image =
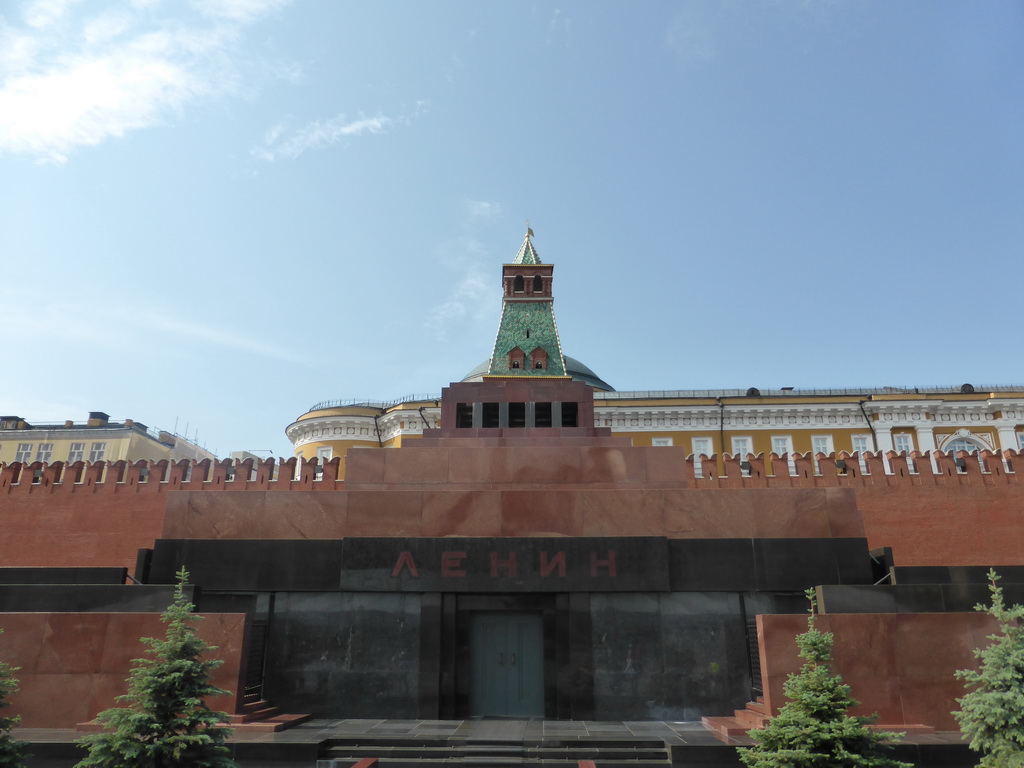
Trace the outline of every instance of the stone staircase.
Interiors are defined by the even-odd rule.
[[[246,703],[243,707],[242,712],[230,715],[228,724],[236,733],[241,732],[248,734],[271,733],[277,732],[309,720],[311,716],[307,714],[285,714],[265,700]]]
[[[429,768],[501,768],[524,766],[534,768],[669,768],[671,761],[667,746],[661,740],[553,739],[544,741],[392,738],[367,738],[330,739],[322,745],[316,768]]]
[[[718,738],[727,743],[734,739],[746,737],[747,731],[757,728],[762,728],[770,717],[763,699],[760,695],[756,700],[748,703],[744,709],[735,710],[733,716],[713,717],[702,717],[702,724]]]
[[[732,717],[702,717],[702,724],[718,738],[725,743],[732,743],[737,740],[748,742],[747,731],[763,727],[771,717],[762,697],[758,697],[755,701],[749,702],[743,710],[735,710]],[[919,724],[894,724],[876,723],[869,726],[872,730],[876,730],[919,735],[935,733],[935,728],[927,725]]]

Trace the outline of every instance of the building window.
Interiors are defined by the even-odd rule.
[[[72,442],[68,455],[67,462],[72,463],[82,461],[84,457],[85,443],[81,442]]]
[[[524,281],[522,275],[516,275],[513,282],[513,293],[524,293]]]
[[[36,453],[36,461],[41,462],[49,462],[51,458],[53,450],[53,443],[40,443]]]
[[[858,461],[862,474],[867,473],[867,468],[865,456],[866,452],[872,451],[873,444],[871,435],[852,435],[852,451],[858,455]]]
[[[535,405],[535,427],[552,427],[552,402],[537,402]]]
[[[457,429],[472,428],[472,403],[457,403],[456,410],[456,422],[455,426]]]
[[[482,405],[482,428],[499,428],[499,403],[495,402],[484,402]]]
[[[784,455],[787,457],[787,463],[790,476],[792,477],[796,475],[796,463],[793,454],[792,436],[784,435],[786,436],[772,436],[772,449],[774,453],[780,457]]]
[[[316,457],[318,460],[318,464],[322,465],[332,459],[332,455],[333,451],[331,446],[319,447],[316,450]]]
[[[519,347],[517,346],[509,351],[509,369],[519,369],[523,367],[526,359],[525,352]]]
[[[1016,435],[1018,444],[1017,449],[1019,451],[1024,451],[1024,432],[1017,432]]]
[[[745,462],[748,454],[752,453],[752,439],[748,436],[732,437],[731,440],[732,453]]]
[[[543,283],[542,279],[540,275],[535,275],[533,279],[533,294],[539,294],[543,292]]]
[[[574,428],[578,426],[578,403],[574,402],[562,402],[562,427],[570,428]]]
[[[904,433],[897,434],[893,434],[893,440],[894,450],[898,453],[908,453],[914,450],[913,439],[912,435]]]
[[[15,456],[15,462],[25,463],[29,462],[31,458],[32,447],[32,443],[19,443],[17,449]]]
[[[698,457],[702,455],[711,457],[713,451],[711,438],[703,437],[697,437],[691,439],[692,448],[692,452],[695,457]]]
[[[834,451],[833,439],[831,435],[812,435],[812,450],[815,455],[820,454],[818,453],[829,455],[833,453]]]
[[[656,437],[652,439],[652,447],[668,447],[673,445],[673,439],[670,437]]]
[[[509,422],[508,424],[510,428],[526,428],[526,402],[510,402],[508,405],[508,416]]]
[[[89,458],[89,462],[95,462],[103,460],[105,455],[106,446],[106,442],[92,442]]]
[[[958,452],[963,451],[970,453],[976,453],[980,450],[980,446],[976,444],[971,440],[960,438],[947,443],[944,450],[947,454],[955,456]]]

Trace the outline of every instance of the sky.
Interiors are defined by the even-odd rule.
[[[93,409],[186,435],[222,456],[241,450],[290,457],[285,427],[319,401],[338,399],[392,400],[414,393],[435,394],[490,356],[500,314],[500,265],[514,259],[529,222],[540,259],[555,264],[555,310],[564,349],[619,390],[1024,384],[1020,323],[1024,262],[1024,4],[1018,0],[650,0],[623,2],[252,0],[3,0],[0,7],[0,317],[7,353],[0,375],[0,412],[36,421],[84,420]]]

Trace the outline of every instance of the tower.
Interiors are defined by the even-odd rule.
[[[487,376],[567,377],[566,365],[554,317],[552,289],[553,265],[542,263],[531,240],[532,230],[528,229],[523,244],[512,263],[503,265],[503,308],[495,343],[487,371]]]

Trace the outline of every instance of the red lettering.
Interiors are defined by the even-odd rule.
[[[408,568],[410,575],[414,578],[419,578],[419,573],[413,558],[411,552],[407,551],[403,551],[399,556],[391,574],[393,578],[399,576],[404,568]]]
[[[566,573],[566,553],[563,551],[556,552],[553,558],[549,558],[548,552],[542,551],[540,555],[540,577],[548,577],[557,566],[558,570],[558,576],[565,577]]]
[[[466,571],[460,568],[462,562],[467,556],[466,552],[452,551],[444,551],[441,555],[441,571],[440,575],[443,577],[466,577]]]
[[[598,576],[598,568],[602,566],[608,569],[608,576],[612,577],[616,576],[615,550],[608,550],[606,559],[598,559],[598,552],[590,552],[590,568],[592,577]]]
[[[508,576],[514,578],[516,575],[516,552],[510,552],[507,560],[498,560],[498,556],[497,552],[490,552],[490,575],[495,578],[498,574],[498,567],[503,566],[508,570]]]

